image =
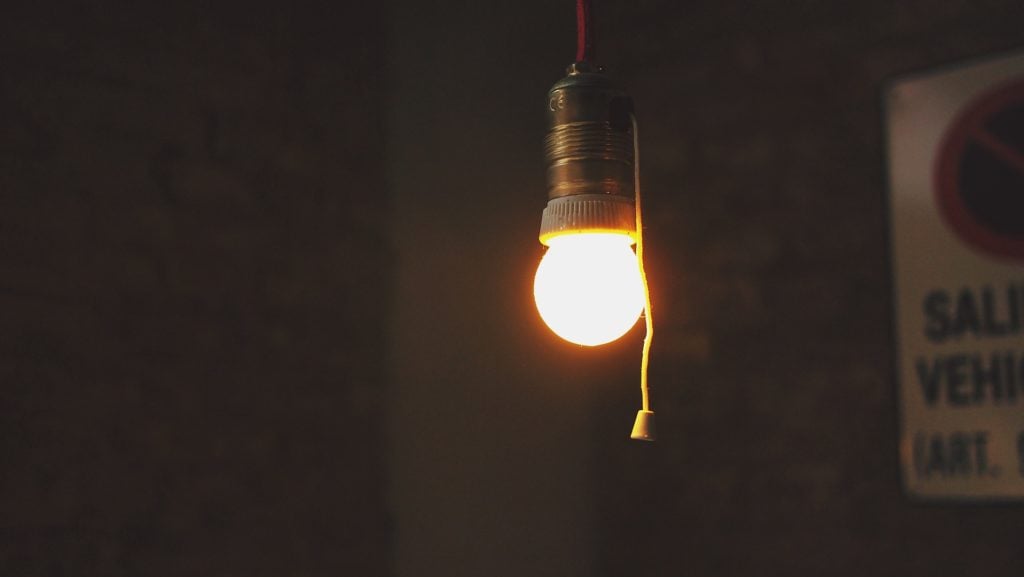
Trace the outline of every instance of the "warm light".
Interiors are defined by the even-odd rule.
[[[573,343],[590,346],[605,344],[622,336],[635,324],[644,308],[644,291],[637,259],[631,247],[633,241],[629,235],[612,233],[577,233],[558,236],[547,240],[549,247],[538,268],[534,284],[534,295],[538,310],[545,323],[559,336]]]

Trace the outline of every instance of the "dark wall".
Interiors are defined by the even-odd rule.
[[[397,575],[458,577],[479,575],[553,577],[591,574],[593,551],[593,504],[588,456],[587,403],[580,400],[588,384],[577,376],[583,355],[567,363],[558,339],[542,328],[532,303],[532,276],[543,250],[536,240],[544,198],[540,151],[546,90],[564,65],[560,32],[573,29],[573,9],[553,13],[542,9],[546,2],[397,2],[391,7],[389,52],[388,181],[394,204],[393,235],[398,251],[391,343],[390,461],[391,497],[396,515],[395,559]]]
[[[389,575],[389,529],[381,448],[386,319],[392,271],[382,173],[382,18],[369,4],[211,3],[99,3],[5,7],[0,31],[0,575]]]
[[[119,3],[6,9],[0,24],[0,575],[368,575],[437,576],[710,575],[1021,575],[1024,511],[1018,506],[924,505],[909,502],[899,490],[887,261],[880,89],[894,74],[1024,45],[1019,1],[851,3],[598,2],[598,57],[631,90],[640,116],[649,263],[658,325],[651,375],[662,440],[643,446],[626,439],[638,401],[639,330],[602,349],[584,350],[561,342],[540,324],[529,289],[541,248],[535,239],[544,197],[540,148],[546,92],[573,55],[572,2],[398,2],[384,15],[370,5],[225,3],[141,8]]]
[[[884,136],[880,93],[886,80],[902,73],[1024,46],[1024,9],[1018,1],[880,2],[844,3],[607,3],[603,20],[606,62],[627,81],[638,103],[647,193],[650,265],[659,331],[654,347],[651,376],[663,439],[655,446],[631,446],[608,424],[596,429],[600,575],[972,575],[1011,576],[1024,574],[1024,510],[1021,506],[933,505],[910,502],[900,491],[888,260]],[[608,396],[599,410],[608,423],[622,401]]]
[[[903,73],[1024,45],[1023,10],[1016,0],[927,2],[596,2],[598,59],[630,88],[640,120],[650,277],[658,329],[650,374],[662,438],[652,446],[627,440],[639,399],[640,329],[607,347],[586,351],[561,342],[538,322],[529,289],[541,249],[535,238],[545,200],[541,154],[546,92],[573,57],[575,34],[572,1],[509,3],[400,3],[391,17],[390,71],[396,82],[390,107],[389,161],[400,262],[394,328],[393,478],[397,518],[396,565],[403,577],[493,575],[886,575],[1024,575],[1024,510],[1019,506],[931,505],[910,502],[900,491],[890,309],[881,92],[885,80]]]

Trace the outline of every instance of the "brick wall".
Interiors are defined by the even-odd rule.
[[[1024,45],[1019,2],[868,2],[819,4],[652,2],[633,5],[609,3],[602,21],[606,61],[629,85],[639,108],[648,208],[650,266],[660,329],[654,347],[651,376],[662,438],[655,446],[634,446],[609,422],[636,396],[633,390],[601,399],[594,474],[598,486],[600,575],[891,575],[906,576],[967,575],[1015,576],[1024,573],[1024,510],[1019,506],[933,505],[913,503],[901,494],[890,306],[881,89],[885,80],[899,74]]]
[[[381,16],[376,8],[335,3],[167,3],[163,6],[104,2],[5,8],[0,34],[0,575],[388,575],[390,522],[384,502],[385,479],[380,449],[385,337],[392,259],[385,233],[388,209],[382,182]]]
[[[942,506],[911,503],[900,491],[887,246],[881,86],[900,73],[1024,45],[1019,2],[998,1],[809,3],[749,2],[596,2],[598,60],[627,85],[636,102],[641,132],[649,265],[658,323],[650,376],[662,439],[648,446],[627,439],[640,398],[637,383],[642,329],[613,344],[590,351],[561,342],[537,320],[529,288],[541,249],[535,237],[545,199],[540,145],[544,129],[544,95],[573,57],[575,35],[573,3],[538,0],[510,3],[397,3],[388,58],[395,81],[388,133],[400,263],[393,336],[392,479],[397,524],[396,565],[403,577],[773,575],[1018,576],[1024,573],[1024,511],[1018,506]]]

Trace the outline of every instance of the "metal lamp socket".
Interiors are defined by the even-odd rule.
[[[584,63],[576,63],[568,67],[567,74],[548,91],[548,132],[544,144],[549,202],[543,216],[540,237],[542,243],[554,236],[575,232],[599,231],[620,232],[635,235],[634,203],[634,143],[632,131],[633,103],[622,86],[608,78],[600,68]]]

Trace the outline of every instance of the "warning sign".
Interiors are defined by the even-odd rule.
[[[987,499],[1024,499],[1024,52],[937,72],[909,77],[891,83],[886,92],[889,162],[889,198],[901,428],[900,451],[906,492],[921,498]]]
[[[1024,79],[1018,79],[1005,85],[997,87],[973,100],[960,114],[949,128],[941,144],[937,161],[935,189],[939,206],[951,228],[966,242],[983,252],[996,256],[1024,261]]]

